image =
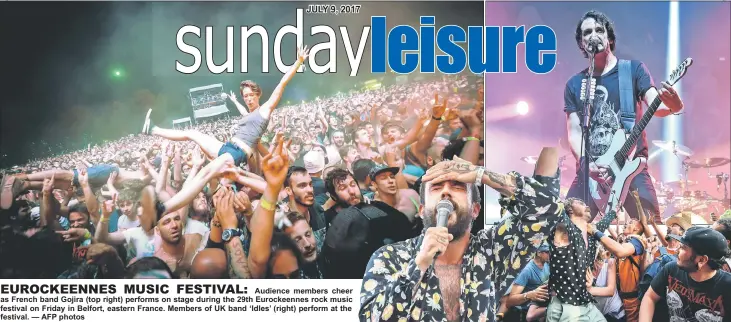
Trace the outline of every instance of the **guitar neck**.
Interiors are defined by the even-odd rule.
[[[620,150],[615,155],[615,160],[620,164],[624,164],[624,162],[628,157],[630,152],[635,145],[649,122],[652,118],[659,107],[661,103],[660,97],[656,95],[656,97],[645,112],[640,120],[636,123],[631,132],[628,138]]]

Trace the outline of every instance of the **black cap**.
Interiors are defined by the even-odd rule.
[[[719,232],[707,227],[699,227],[695,226],[688,229],[683,236],[669,234],[668,237],[675,239],[688,246],[693,249],[696,254],[708,256],[710,258],[716,260],[720,260],[727,256],[729,250],[727,242],[723,235]]]
[[[394,175],[398,173],[401,169],[398,167],[389,167],[386,165],[378,164],[370,170],[369,176],[371,180],[375,180],[376,176],[384,172],[390,172],[394,174]]]

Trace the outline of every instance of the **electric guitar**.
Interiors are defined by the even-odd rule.
[[[626,197],[632,180],[642,171],[646,168],[647,158],[643,157],[637,157],[630,160],[629,155],[634,148],[642,133],[662,102],[658,94],[640,119],[633,127],[629,136],[621,126],[614,134],[610,145],[607,151],[596,159],[595,164],[600,167],[606,167],[609,171],[610,179],[605,182],[599,182],[589,177],[589,189],[591,196],[602,214],[606,214],[613,210],[617,211],[619,207],[623,204]],[[686,58],[671,74],[667,82],[671,86],[676,84],[685,74],[693,62],[691,58]],[[590,84],[591,88],[594,89],[594,84]]]

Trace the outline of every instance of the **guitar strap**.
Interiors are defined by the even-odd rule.
[[[634,125],[636,117],[634,91],[634,82],[631,69],[631,61],[620,59],[618,63],[619,96],[620,100],[620,120],[624,129],[628,133],[631,131]]]

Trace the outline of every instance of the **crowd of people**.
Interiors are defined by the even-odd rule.
[[[191,104],[194,110],[206,108],[217,105],[222,105],[226,103],[227,95],[220,91],[223,89],[219,87],[219,88],[208,89],[201,92],[190,93]]]
[[[142,133],[71,153],[31,161],[15,173],[3,172],[0,196],[2,236],[0,246],[1,278],[362,278],[368,260],[379,245],[410,238],[421,233],[419,184],[426,170],[444,158],[459,156],[480,165],[482,161],[483,108],[481,79],[476,77],[444,76],[320,98],[299,105],[277,106],[288,83],[295,75],[293,71],[286,73],[267,101],[260,104],[261,90],[253,81],[242,81],[239,92],[225,95],[242,116],[221,118],[178,131],[155,126],[148,112]],[[298,64],[308,55],[300,50]]]
[[[0,183],[0,264],[1,278],[189,278],[362,279],[360,320],[574,321],[665,321],[680,316],[699,321],[727,321],[731,297],[723,296],[731,283],[729,271],[729,241],[731,237],[731,212],[724,215],[710,227],[692,227],[689,214],[677,213],[660,227],[640,210],[622,226],[610,226],[618,214],[612,211],[594,223],[595,213],[580,199],[559,197],[558,150],[550,147],[542,151],[532,175],[496,173],[484,168],[484,97],[481,79],[462,76],[444,76],[331,96],[292,106],[278,106],[284,91],[309,52],[305,49],[298,51],[298,60],[263,104],[261,88],[253,81],[242,81],[239,93],[225,94],[240,114],[178,130],[157,126],[148,110],[140,132],[107,144],[26,164],[20,173],[3,173]],[[501,221],[485,229],[482,199],[485,186],[501,193]],[[436,224],[447,209],[447,227]],[[636,190],[626,198],[640,198]]]

